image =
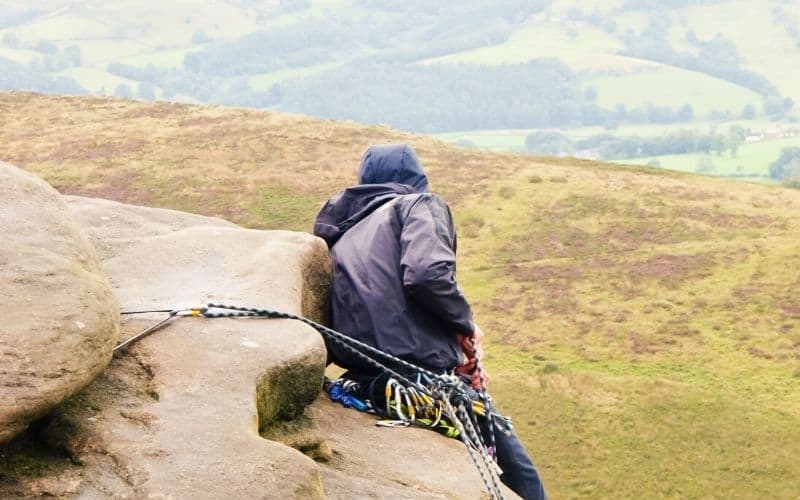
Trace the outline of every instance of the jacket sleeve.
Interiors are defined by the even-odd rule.
[[[456,239],[454,224],[449,208],[441,199],[434,195],[425,193],[413,202],[402,223],[401,236],[401,257],[400,262],[404,288],[412,300],[438,318],[451,329],[450,333],[471,333],[473,328],[471,308],[456,283],[456,261],[455,257]]]

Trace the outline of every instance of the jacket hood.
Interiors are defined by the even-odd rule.
[[[374,145],[367,149],[362,158],[359,173],[359,184],[375,184],[394,183],[408,185],[414,188],[416,192],[424,192],[428,190],[428,182],[427,177],[415,152],[410,146],[403,144]]]
[[[320,211],[315,221],[314,234],[324,239],[330,249],[344,233],[384,204],[402,195],[426,192],[428,188],[427,177],[413,149],[406,144],[371,146],[363,155],[359,172],[359,185],[347,189],[330,199]]]

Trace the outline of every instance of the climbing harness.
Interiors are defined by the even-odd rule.
[[[114,353],[122,352],[133,343],[182,317],[229,318],[247,317],[296,320],[312,327],[322,335],[388,376],[384,389],[385,407],[379,410],[373,407],[384,419],[377,424],[388,427],[415,425],[433,428],[451,437],[457,437],[463,442],[491,497],[499,499],[505,498],[498,479],[501,472],[494,458],[494,426],[499,423],[501,431],[510,432],[512,428],[511,420],[497,413],[486,390],[474,391],[456,375],[452,373],[439,374],[417,366],[325,326],[298,315],[271,310],[210,303],[206,306],[183,309],[127,311],[120,314],[167,313],[169,316],[116,346]],[[485,443],[479,431],[478,415],[487,421],[489,444]],[[486,388],[483,373],[478,359],[475,365],[480,375],[481,388]],[[475,401],[471,395],[476,391],[479,398]]]

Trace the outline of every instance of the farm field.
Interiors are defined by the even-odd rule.
[[[762,99],[757,93],[737,85],[702,74],[668,66],[656,67],[624,75],[618,75],[585,79],[584,87],[592,86],[597,91],[597,102],[602,106],[611,107],[623,102],[628,106],[639,107],[648,105],[663,106],[673,106],[683,103],[691,106],[695,117],[702,119],[707,117],[714,111],[727,111],[735,116],[739,115],[746,104],[757,105]],[[657,87],[660,91],[654,92]]]
[[[727,176],[766,183],[776,183],[769,176],[769,165],[779,157],[783,148],[800,146],[800,138],[792,137],[740,145],[735,156],[728,150],[719,155],[696,153],[633,158],[627,159],[614,159],[614,163],[631,165],[652,166],[686,172],[696,172],[702,161],[706,166],[710,160],[712,167],[707,167],[703,173],[707,175]],[[798,129],[797,123],[776,123],[762,120],[740,121],[719,123],[709,122],[694,122],[690,124],[623,126],[613,131],[616,136],[656,137],[684,130],[692,130],[704,133],[714,130],[724,133],[732,126],[751,127],[756,131],[779,128],[784,129]],[[501,152],[515,152],[522,153],[526,152],[525,139],[532,130],[484,130],[439,134],[438,137],[448,142],[464,147],[476,147]],[[581,128],[557,130],[573,140],[579,140],[609,132],[600,127]]]
[[[743,145],[738,150],[736,156],[732,156],[728,151],[719,156],[715,154],[707,155],[697,154],[669,155],[621,160],[617,163],[640,165],[647,165],[657,161],[660,167],[687,172],[695,172],[706,162],[707,174],[725,176],[759,178],[764,182],[770,182],[768,167],[765,169],[762,164],[763,158],[778,158],[783,148],[800,146],[800,138],[796,137]]]

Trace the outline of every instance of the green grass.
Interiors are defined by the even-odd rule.
[[[596,135],[611,133],[620,136],[638,136],[643,137],[658,136],[683,130],[693,130],[703,133],[707,133],[712,130],[725,133],[731,125],[736,125],[758,131],[776,127],[787,128],[796,128],[797,124],[785,122],[775,122],[764,119],[755,120],[737,120],[722,122],[716,122],[701,120],[683,123],[657,124],[622,125],[611,131],[607,130],[602,127],[583,127],[558,130],[574,140],[584,139]],[[501,129],[497,130],[477,130],[437,134],[436,136],[449,142],[455,142],[459,140],[469,140],[482,147],[497,151],[521,151],[525,149],[525,138],[533,129]]]
[[[38,18],[22,26],[14,27],[12,31],[24,41],[50,40],[60,42],[76,40],[107,39],[112,37],[113,31],[111,26],[85,14],[81,9],[77,9],[72,12],[61,12],[57,14]]]
[[[307,232],[311,226],[306,221],[312,220],[316,215],[320,207],[319,200],[312,196],[299,195],[285,186],[271,185],[261,189],[247,209],[255,214],[260,220],[264,221],[264,227],[271,229],[282,229]]]
[[[775,127],[788,128],[798,128],[797,124],[786,122],[778,122],[765,119],[724,121],[724,122],[701,120],[703,119],[685,123],[655,124],[621,125],[612,132],[622,136],[657,136],[682,130],[695,130],[702,133],[707,133],[713,130],[721,133],[726,132],[730,126],[738,126],[756,131],[761,131]],[[571,138],[578,139],[608,132],[601,127],[583,127],[571,129],[565,132]]]
[[[22,64],[27,64],[34,58],[40,58],[41,54],[32,50],[18,49],[14,49],[1,45],[0,46],[0,57],[2,57],[16,62]],[[2,32],[0,32],[0,37],[2,36]]]
[[[591,26],[580,24],[577,37],[573,40],[568,35],[569,25],[563,21],[559,22],[541,20],[532,25],[516,30],[505,43],[462,52],[429,60],[429,62],[446,63],[491,64],[512,64],[525,62],[536,58],[549,57],[559,58],[575,69],[611,68],[623,71],[634,68],[651,66],[651,63],[612,54],[623,47],[618,40]]]
[[[83,66],[88,66],[103,70],[111,63],[118,62],[123,59],[151,51],[151,47],[145,44],[135,40],[113,40],[104,39],[100,40],[90,40],[80,42],[83,57],[85,62]]]
[[[729,150],[720,155],[689,154],[638,158],[613,161],[620,164],[635,165],[646,165],[657,161],[661,168],[687,172],[695,172],[702,157],[708,156],[716,169],[708,175],[730,176],[758,182],[770,183],[768,166],[778,158],[783,148],[800,145],[800,138],[786,138],[742,145],[735,156],[731,155]],[[764,130],[775,127],[788,128],[796,128],[797,124],[773,122],[766,120],[740,120],[730,122],[718,123],[701,121],[688,123],[657,125],[632,125],[620,127],[613,132],[619,136],[658,136],[683,130],[694,130],[700,133],[707,133],[712,130],[725,134],[730,126],[736,125],[755,130]],[[525,139],[530,130],[482,130],[440,134],[436,137],[455,144],[464,141],[480,148],[495,151],[507,151],[526,152]],[[607,132],[601,127],[584,127],[560,131],[575,141]]]
[[[769,273],[773,266],[800,266],[788,211],[800,208],[799,200],[785,190],[674,176],[661,177],[605,170],[579,173],[565,163],[565,167],[543,166],[520,172],[515,179],[505,179],[516,187],[513,197],[497,195],[480,201],[485,224],[462,239],[464,289],[478,302],[477,318],[493,342],[486,363],[495,374],[493,392],[502,409],[515,416],[516,428],[532,452],[553,494],[561,498],[707,498],[792,498],[800,484],[790,471],[800,468],[800,379],[795,348],[800,318],[780,312],[792,298],[784,290],[800,285],[796,277]],[[766,230],[770,234],[768,247],[757,243]],[[459,219],[476,216],[468,211]]]
[[[104,70],[81,67],[67,69],[57,74],[73,78],[83,87],[93,92],[100,92],[101,88],[105,90],[105,95],[113,95],[117,85],[122,84],[127,84],[135,92],[139,85],[138,81],[127,79],[113,75]]]
[[[169,49],[134,55],[120,59],[118,62],[125,64],[142,67],[152,64],[157,67],[176,68],[181,68],[183,65],[184,56],[194,48],[188,48]]]
[[[745,67],[766,77],[784,94],[800,103],[800,65],[794,63],[800,55],[800,50],[796,46],[794,40],[772,21],[772,8],[779,5],[800,20],[800,8],[796,3],[772,2],[768,3],[741,1],[735,1],[716,6],[711,5],[695,6],[683,10],[689,26],[700,37],[707,40],[718,32],[735,41],[737,48],[745,61]]]
[[[252,89],[263,91],[267,90],[274,84],[287,79],[309,76],[319,74],[339,66],[344,63],[336,62],[303,67],[279,70],[249,77],[249,84]]]
[[[645,165],[656,160],[663,168],[688,172],[695,172],[701,160],[704,156],[709,158],[714,167],[713,175],[732,176],[769,177],[769,164],[778,159],[783,148],[800,146],[800,138],[786,138],[784,139],[742,145],[739,149],[736,156],[732,156],[729,151],[719,155],[714,154],[708,155],[697,154],[675,155],[631,159],[618,161],[618,163],[626,164]]]
[[[705,118],[713,110],[729,111],[735,115],[740,114],[745,104],[752,104],[758,109],[762,100],[761,96],[754,92],[734,84],[699,73],[672,67],[662,67],[621,75],[592,78],[585,80],[585,85],[594,87],[597,91],[597,101],[599,105],[611,110],[619,103],[625,103],[628,108],[641,107],[648,105],[665,106],[674,109],[686,104],[691,105],[697,118]]]

